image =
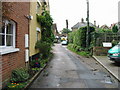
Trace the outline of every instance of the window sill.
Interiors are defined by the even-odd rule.
[[[20,51],[19,48],[9,47],[3,47],[5,48],[0,48],[0,54],[2,55],[12,53]]]

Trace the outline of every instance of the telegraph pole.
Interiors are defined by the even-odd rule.
[[[89,0],[87,0],[87,27],[86,40],[86,46],[88,49],[90,42],[89,44],[90,39],[89,34],[90,30],[89,32]]]
[[[66,18],[66,29],[68,29],[68,20]]]

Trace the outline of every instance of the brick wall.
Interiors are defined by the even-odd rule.
[[[13,3],[3,3],[3,7],[4,5],[7,6],[7,4],[9,4],[9,8],[8,10],[7,8],[8,12],[5,12],[4,15],[5,16],[10,19],[16,22],[16,48],[19,48],[20,50],[20,51],[8,54],[2,56],[2,76],[3,86],[5,86],[7,81],[8,81],[11,75],[11,71],[14,69],[21,67],[24,67],[25,65],[25,34],[28,34],[29,33],[28,29],[29,31],[29,26],[28,28],[29,23],[28,19],[24,16],[29,15],[29,2],[24,3],[22,2],[11,2]]]

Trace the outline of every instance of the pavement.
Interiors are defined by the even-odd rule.
[[[119,71],[120,63],[116,63],[112,61],[109,60],[107,56],[93,56],[101,65],[111,73],[114,77],[120,81],[119,75]]]

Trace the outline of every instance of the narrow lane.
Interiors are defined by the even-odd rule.
[[[109,77],[107,72],[95,71],[97,70],[91,71],[91,68],[85,64],[84,64],[80,58],[79,58],[73,53],[66,49],[67,48],[59,44],[55,44],[55,46],[53,48],[54,58],[53,58],[48,66],[45,71],[41,73],[38,77],[32,84],[30,87],[31,88],[118,88],[118,84],[114,79],[110,77],[110,74]]]

